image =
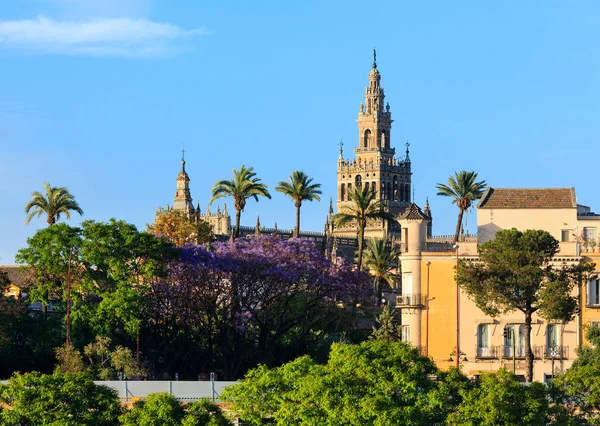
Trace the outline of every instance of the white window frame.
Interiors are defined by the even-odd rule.
[[[477,357],[490,357],[490,335],[489,324],[479,324],[477,331]]]
[[[596,277],[598,278],[588,280],[587,286],[586,299],[586,306],[596,306],[600,307],[600,278]]]

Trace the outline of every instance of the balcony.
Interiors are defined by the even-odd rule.
[[[498,359],[501,352],[501,346],[495,346],[479,347],[477,344],[475,348],[476,358],[479,359]]]
[[[569,347],[560,345],[556,345],[552,346],[544,346],[544,357],[547,359],[568,359]]]
[[[426,294],[415,293],[413,294],[404,294],[396,296],[396,308],[424,308],[426,304]]]
[[[531,347],[534,359],[541,359],[543,356],[545,350],[545,346],[533,345]],[[509,345],[501,345],[502,349],[502,358],[513,358],[513,347]],[[514,358],[519,359],[525,359],[525,347],[518,345],[515,348]]]

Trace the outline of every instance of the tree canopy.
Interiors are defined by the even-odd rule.
[[[262,425],[265,419],[271,419],[276,425],[304,424],[335,425],[414,425],[437,424],[444,421],[450,405],[457,403],[453,398],[467,382],[465,378],[458,378],[453,371],[446,373],[439,372],[431,360],[418,354],[417,350],[401,342],[367,341],[359,345],[337,344],[332,345],[329,361],[324,365],[317,364],[306,355],[275,369],[260,366],[249,372],[240,384],[226,389],[223,398],[232,403],[233,408],[245,422],[254,425]]]
[[[47,222],[49,226],[57,222],[63,213],[69,220],[71,217],[70,211],[74,211],[83,216],[83,211],[75,200],[74,196],[70,194],[67,188],[63,187],[51,187],[49,183],[44,182],[45,194],[38,191],[32,192],[32,199],[25,205],[25,212],[28,213],[25,224],[28,224],[34,216],[40,217],[43,213],[47,215]]]
[[[0,385],[0,402],[8,407],[0,409],[0,420],[3,425],[54,425],[77,426],[87,425],[92,426],[114,426],[118,421],[118,416],[122,413],[121,404],[116,391],[104,386],[95,385],[91,378],[84,374],[61,374],[45,375],[35,372],[24,374],[16,373],[11,377],[6,385]]]
[[[375,192],[371,186],[355,186],[352,192],[349,193],[350,203],[342,206],[341,211],[334,215],[333,218],[335,225],[341,227],[351,223],[355,223],[357,227],[358,251],[357,267],[360,270],[362,266],[362,262],[365,236],[364,238],[364,232],[368,222],[375,220],[396,220],[386,209],[385,205],[381,200],[377,200]]]
[[[454,242],[458,241],[462,225],[464,213],[469,209],[473,202],[481,198],[487,185],[484,180],[478,182],[476,181],[478,174],[473,171],[464,171],[455,172],[454,175],[449,177],[446,184],[436,184],[438,191],[437,195],[451,197],[452,203],[457,205],[459,211],[454,239]]]
[[[312,183],[313,179],[308,177],[303,171],[293,171],[289,178],[289,182],[281,181],[275,189],[290,198],[294,202],[296,209],[296,226],[294,232],[294,237],[299,237],[300,229],[300,211],[303,201],[321,201],[320,196],[323,192],[320,190],[321,184]]]
[[[198,244],[202,244],[210,242],[214,240],[214,236],[210,224],[195,216],[189,216],[177,210],[166,210],[160,209],[156,214],[153,224],[148,225],[148,232],[160,237],[164,237],[179,247],[189,243]]]
[[[271,197],[266,185],[256,175],[252,167],[246,168],[243,164],[239,170],[234,169],[232,179],[228,180],[222,180],[215,183],[212,190],[211,204],[217,199],[223,197],[232,197],[234,200],[234,207],[236,211],[236,215],[234,237],[238,239],[239,235],[240,220],[241,213],[245,207],[246,203],[249,198],[253,198],[258,202],[260,196],[265,197],[270,199]]]
[[[571,321],[576,311],[577,301],[572,292],[574,285],[580,282],[585,275],[593,271],[594,265],[586,263],[555,266],[550,263],[559,248],[559,242],[546,231],[536,230],[519,231],[515,229],[498,231],[494,239],[479,245],[479,260],[475,262],[461,262],[458,273],[459,285],[481,310],[492,316],[516,310],[521,311],[525,317],[525,345],[526,377],[527,381],[532,381],[533,359],[530,342],[532,315],[537,312],[541,316],[549,320]]]

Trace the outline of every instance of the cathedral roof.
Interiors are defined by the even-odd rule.
[[[476,207],[480,209],[564,209],[577,208],[575,192],[575,188],[496,188],[488,187]]]

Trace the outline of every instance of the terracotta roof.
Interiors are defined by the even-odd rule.
[[[22,289],[28,288],[30,284],[30,280],[28,278],[28,274],[26,269],[19,265],[5,265],[0,267],[0,272],[6,272],[10,283]]]
[[[488,187],[476,207],[480,209],[562,209],[577,208],[575,192],[575,188],[496,188]]]

